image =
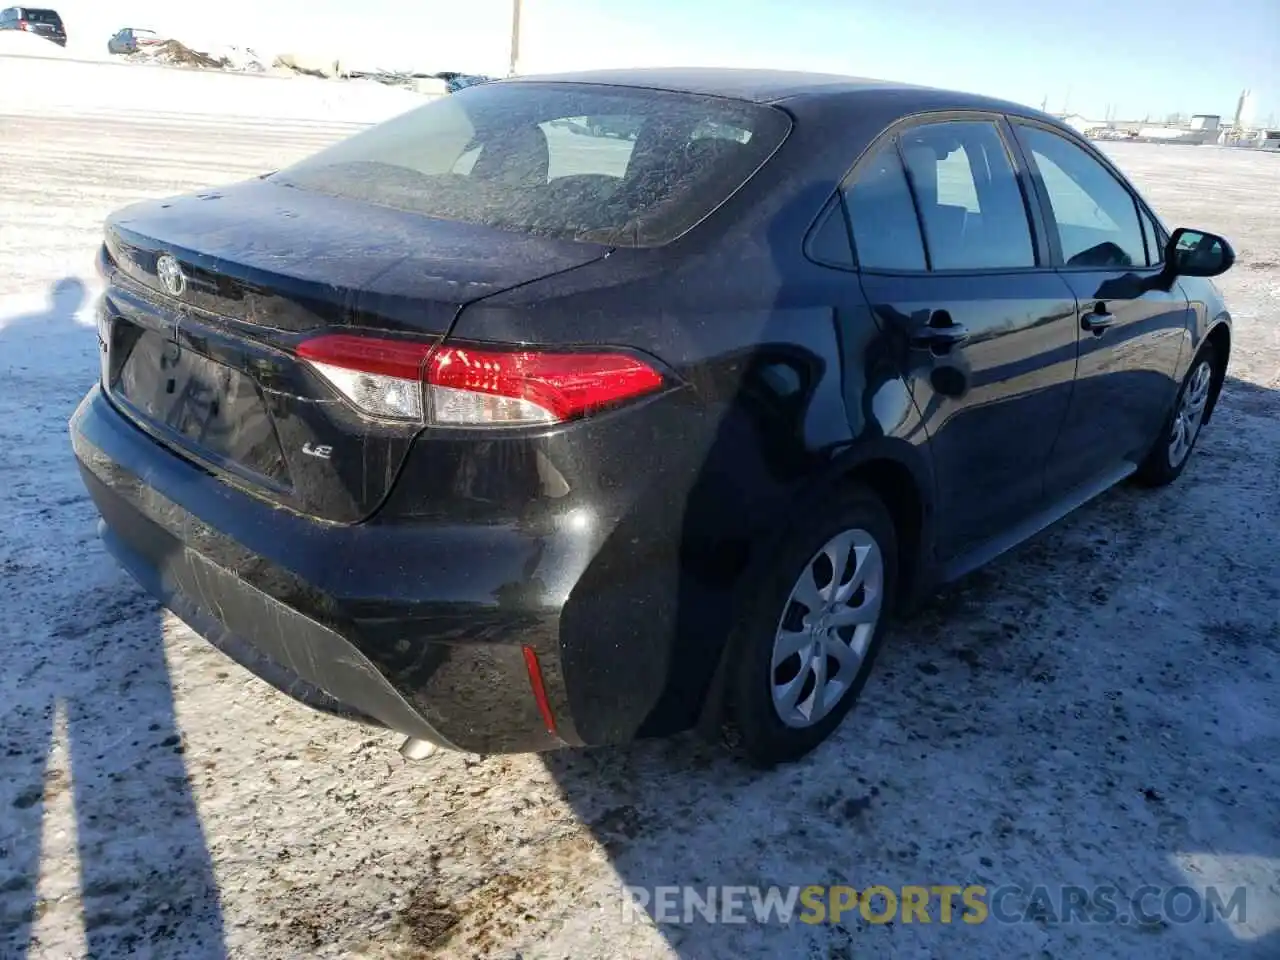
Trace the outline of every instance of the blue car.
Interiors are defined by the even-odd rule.
[[[159,45],[164,41],[155,31],[137,28],[123,28],[110,38],[108,42],[108,53],[115,55],[132,54],[141,49]]]
[[[454,93],[466,88],[491,81],[494,78],[478,75],[473,75],[450,71],[435,73],[435,77],[446,81],[448,93]]]

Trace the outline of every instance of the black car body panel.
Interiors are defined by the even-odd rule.
[[[1044,125],[1105,163],[1092,147],[1052,119],[1000,101],[878,82],[750,71],[645,71],[554,77],[555,83],[669,90],[768,103],[787,113],[793,127],[765,164],[694,226],[667,243],[629,248],[534,236],[421,216],[265,181],[128,209],[110,219],[104,253],[104,373],[71,422],[76,453],[121,562],[216,644],[301,701],[461,749],[491,752],[613,742],[685,729],[696,720],[725,656],[727,640],[788,529],[853,479],[874,487],[899,524],[904,579],[916,594],[998,552],[1128,473],[1163,421],[1194,352],[1205,337],[1229,338],[1228,319],[1211,281],[1183,278],[1163,285],[1158,262],[1131,269],[1066,269],[1046,227],[1053,213],[1008,118]],[[662,372],[664,388],[627,405],[568,422],[503,430],[379,422],[346,405],[293,355],[305,338],[336,329],[444,345],[518,344],[522,350],[627,350]],[[997,270],[881,270],[860,262],[849,190],[876,146],[919,126],[958,120],[978,124],[1006,150],[1025,204],[1029,265]],[[224,393],[244,434],[211,444],[158,402],[172,376],[120,382],[118,338],[151,335],[248,378],[249,392]],[[184,268],[189,284],[179,297],[166,292],[156,264],[167,253]],[[1119,322],[1100,336],[1085,328],[1099,300],[1111,305]],[[952,343],[938,340],[939,315],[966,332]],[[520,79],[461,91],[451,101],[531,81]],[[329,461],[303,451],[318,441],[335,450]],[[1132,414],[1121,427],[1097,411]]]
[[[189,271],[189,288],[182,301],[190,307],[273,331],[302,332],[322,327],[348,325],[432,336],[444,335],[461,305],[527,282],[599,259],[607,252],[603,246],[497,232],[482,226],[437,220],[291,188],[269,180],[257,179],[213,191],[125,207],[107,221],[107,250],[111,259],[129,278],[157,292],[164,292],[154,269],[159,254],[172,254]]]

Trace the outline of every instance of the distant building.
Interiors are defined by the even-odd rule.
[[[1145,140],[1168,141],[1174,141],[1188,138],[1188,132],[1186,128],[1171,126],[1143,126],[1137,132],[1137,138]]]
[[[1100,140],[1131,140],[1190,145],[1215,144],[1223,141],[1225,134],[1238,128],[1224,126],[1221,114],[1172,115],[1164,122],[1145,120],[1092,120],[1078,114],[1057,114],[1059,120],[1091,139]]]
[[[1057,118],[1062,122],[1082,134],[1089,130],[1106,125],[1105,122],[1090,120],[1078,114],[1068,114]]]

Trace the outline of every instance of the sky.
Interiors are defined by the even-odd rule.
[[[1215,113],[1231,118],[1241,89],[1253,89],[1258,123],[1280,114],[1280,0],[1071,0],[1067,4],[1035,0],[590,0],[523,0],[519,73],[628,66],[679,65],[765,67],[842,73],[959,89],[1098,118],[1163,120],[1169,113]],[[121,25],[150,27],[197,44],[225,43],[256,47],[261,52],[306,52],[368,66],[506,74],[509,51],[512,0],[217,0],[46,0],[59,9],[76,44],[102,44]]]

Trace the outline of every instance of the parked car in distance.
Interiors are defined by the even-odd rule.
[[[1093,128],[1085,131],[1085,135],[1090,139],[1103,140],[1127,140],[1136,139],[1138,135],[1137,131],[1111,128],[1105,127]]]
[[[445,82],[448,93],[454,93],[472,86],[484,83],[492,82],[492,78],[486,76],[466,74],[454,71],[444,71],[433,74],[432,76]]]
[[[134,53],[143,48],[160,45],[165,40],[154,31],[148,29],[127,27],[121,29],[108,40],[108,52],[114,55],[124,55]]]
[[[51,8],[10,7],[0,10],[0,30],[14,30],[23,31],[37,35],[65,47],[67,40],[67,36],[63,22],[59,14]]]
[[[282,691],[318,709],[400,732],[409,756],[436,745],[484,754],[615,743],[702,727],[764,766],[801,757],[830,735],[863,692],[890,618],[930,589],[979,567],[1126,478],[1159,487],[1181,475],[1219,396],[1231,351],[1230,315],[1211,279],[1233,265],[1229,242],[1202,229],[1168,228],[1118,168],[1077,132],[1038,110],[972,95],[850,78],[757,71],[636,70],[501,80],[439,98],[280,171],[219,190],[132,205],[109,217],[101,250],[100,377],[70,421],[71,440],[109,553],[207,640]],[[607,130],[557,130],[569,119],[612,117]]]

